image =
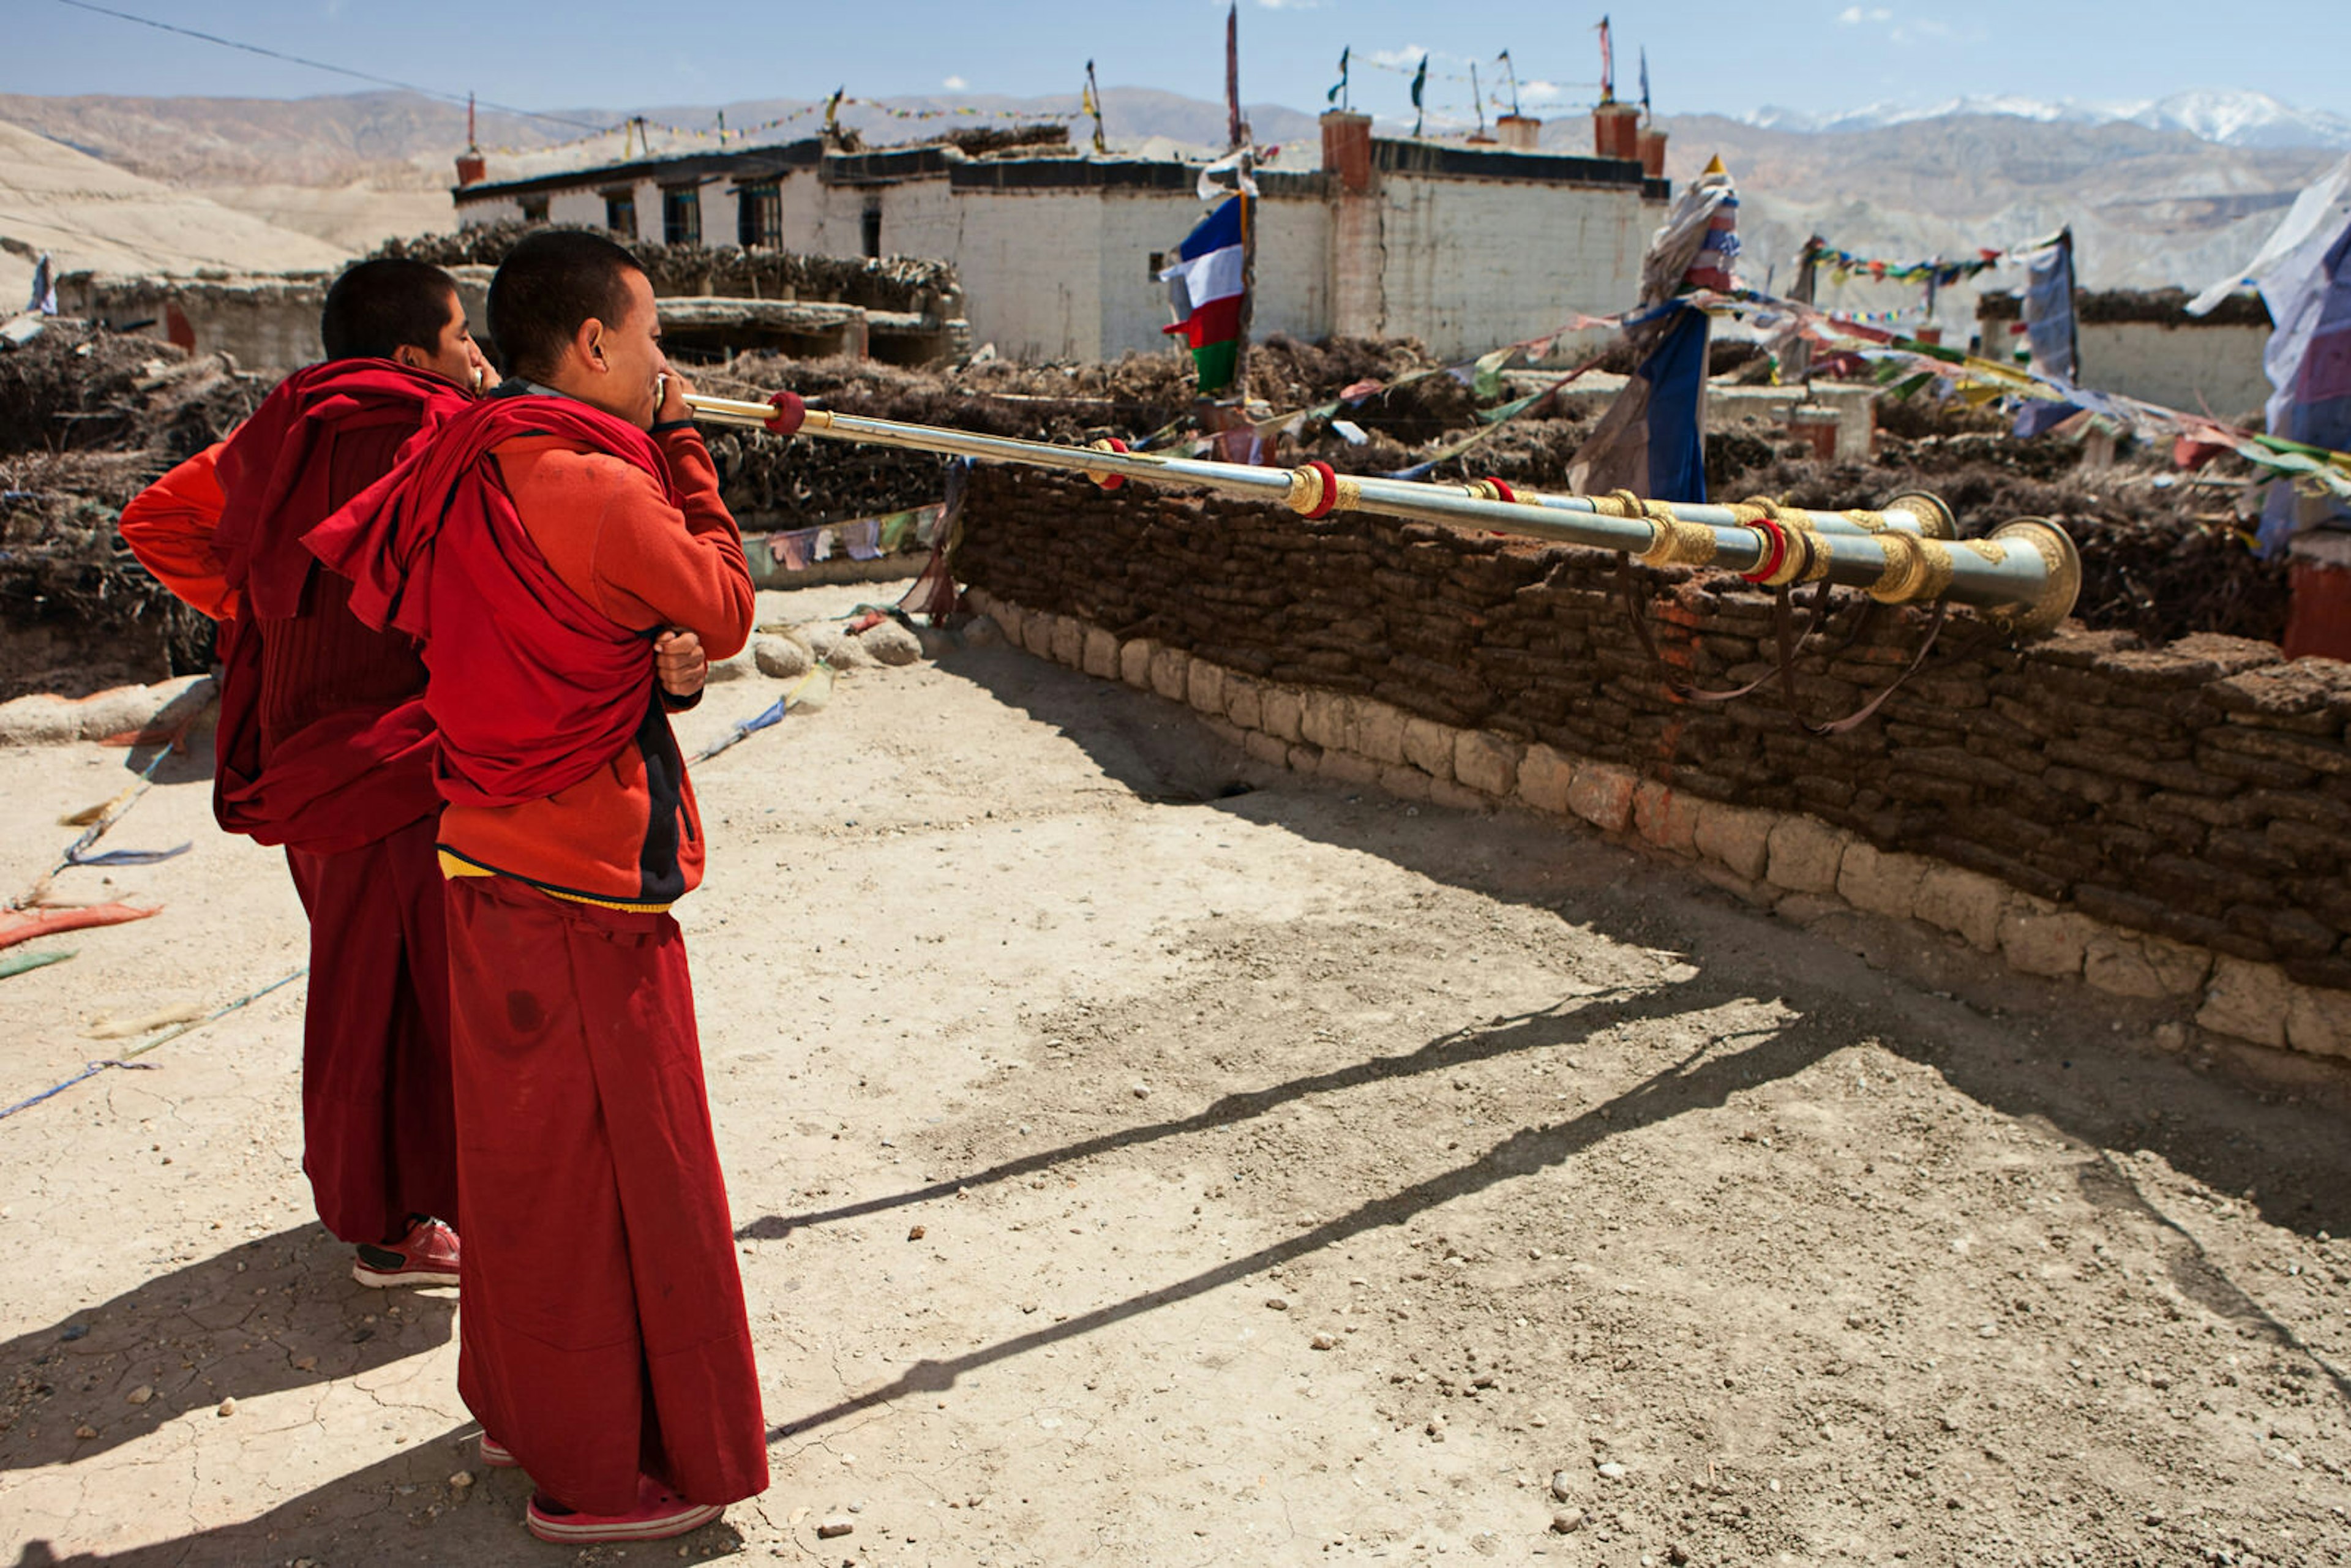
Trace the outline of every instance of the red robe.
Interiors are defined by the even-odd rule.
[[[303,1054],[304,1162],[322,1222],[343,1240],[371,1243],[399,1234],[413,1212],[454,1216],[458,1207],[454,1104],[449,1079],[444,906],[434,849],[434,733],[421,699],[425,677],[412,639],[365,628],[347,610],[348,586],[319,569],[298,541],[320,517],[383,476],[410,440],[472,401],[453,383],[386,360],[356,359],[311,366],[287,379],[225,445],[175,470],[124,514],[124,539],[182,597],[221,618],[222,718],[216,741],[215,812],[223,827],[284,848],[311,923],[311,964]]]
[[[414,438],[473,402],[455,383],[385,359],[351,359],[310,366],[284,381],[222,450],[216,467],[225,501],[212,539],[226,587],[238,597],[237,619],[223,627],[224,688],[214,811],[227,830],[328,855],[373,841],[439,809],[431,777],[436,744],[423,699],[424,674],[412,639],[363,626],[344,607],[349,587],[319,568],[299,540],[319,520],[384,476]]]
[[[694,1502],[722,1503],[758,1494],[768,1483],[765,1430],[724,1185],[711,1129],[683,941],[669,914],[553,896],[510,874],[461,875],[448,883],[451,998],[466,1259],[459,1384],[467,1406],[550,1497],[578,1511],[617,1513],[635,1506],[639,1473],[654,1475]],[[488,399],[305,541],[353,583],[352,606],[366,620],[414,632],[433,674],[426,699],[444,737],[438,787],[450,804],[489,809],[544,800],[608,768],[644,725],[654,681],[649,636],[599,612],[547,560],[497,470],[497,447],[537,434],[616,457],[657,482],[673,511],[677,494],[658,446],[642,432],[569,400],[529,395]],[[552,521],[587,527],[592,513]]]

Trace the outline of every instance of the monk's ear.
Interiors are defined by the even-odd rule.
[[[575,333],[573,347],[585,369],[601,374],[609,369],[604,344],[607,329],[605,324],[598,319],[590,318],[583,321]]]

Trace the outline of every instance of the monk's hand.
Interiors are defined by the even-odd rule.
[[[663,690],[675,698],[692,697],[702,690],[706,679],[708,660],[697,634],[690,631],[674,630],[662,632],[654,642],[657,678]]]
[[[689,382],[674,366],[664,362],[663,369],[664,379],[662,398],[654,418],[654,423],[664,425],[692,421],[694,413],[684,399],[693,390]]]

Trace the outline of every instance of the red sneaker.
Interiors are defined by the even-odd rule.
[[[637,1507],[625,1513],[600,1516],[569,1510],[542,1493],[535,1494],[527,1510],[527,1527],[539,1540],[560,1543],[661,1540],[684,1534],[720,1517],[724,1505],[691,1503],[650,1477],[641,1477]]]
[[[378,1288],[460,1284],[460,1244],[458,1235],[443,1221],[419,1216],[397,1242],[388,1246],[360,1244],[353,1267],[353,1278],[362,1285]]]
[[[486,1467],[501,1469],[518,1468],[520,1463],[508,1449],[485,1433],[479,1437],[479,1457]]]

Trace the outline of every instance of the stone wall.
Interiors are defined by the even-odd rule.
[[[322,358],[318,319],[329,279],[326,274],[291,274],[257,277],[117,277],[82,272],[68,274],[58,281],[59,301],[65,313],[177,344],[193,356],[225,352],[240,369],[290,368]]]
[[[1801,896],[1938,926],[2034,974],[2075,975],[2111,992],[2191,1002],[2200,1024],[2235,1038],[2326,1055],[2351,1055],[2351,665],[2284,660],[2273,645],[2206,636],[2145,650],[2122,634],[2072,632],[2012,649],[1960,617],[1908,685],[1854,732],[1822,739],[1793,725],[1773,687],[1726,705],[1681,702],[1627,627],[1613,557],[1350,515],[1311,523],[1275,507],[1129,488],[1111,498],[1082,480],[1024,469],[981,468],[968,497],[957,571],[1031,651],[1192,704],[1259,758],[1457,805],[1512,800],[1691,857],[1708,876],[1761,903]],[[1768,600],[1729,580],[1642,571],[1643,596],[1665,657],[1701,686],[1737,685],[1766,672],[1773,634]],[[1799,701],[1815,719],[1848,712],[1907,662],[1922,627],[1916,612],[1884,612],[1853,643],[1850,610],[1831,619],[1828,651],[1800,657]]]

